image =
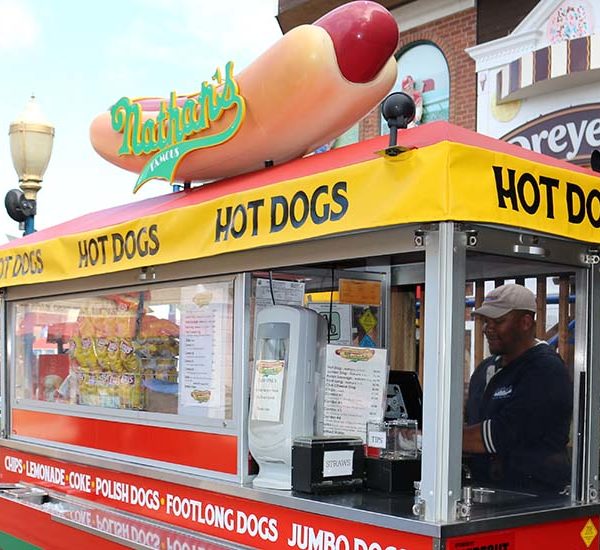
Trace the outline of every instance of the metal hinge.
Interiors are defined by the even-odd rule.
[[[584,264],[591,265],[595,265],[600,263],[600,251],[595,247],[590,247],[585,254],[583,254],[582,260]]]
[[[414,231],[414,246],[416,247],[420,247],[424,246],[424,239],[425,231],[421,229],[419,229]]]
[[[414,231],[414,247],[421,247],[425,245],[425,236],[427,232],[438,231],[438,224],[430,223],[432,224],[424,224]]]
[[[466,239],[466,246],[469,247],[476,247],[478,243],[478,232],[475,230],[467,230],[465,231]]]
[[[456,502],[456,515],[457,519],[467,520],[470,519],[472,504],[472,490],[471,486],[464,486],[462,489],[462,499]]]
[[[414,493],[414,503],[412,509],[413,514],[421,518],[424,517],[425,511],[425,500],[421,496],[420,481],[414,481],[413,484],[415,490]]]

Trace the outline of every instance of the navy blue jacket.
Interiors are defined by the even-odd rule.
[[[571,380],[564,362],[547,344],[541,342],[501,369],[498,357],[489,357],[479,365],[471,378],[465,412],[466,425],[481,423],[482,437],[487,454],[470,456],[468,461],[474,482],[510,489],[537,492],[557,492],[569,484],[571,475],[570,456],[567,450],[573,406],[573,393]]]

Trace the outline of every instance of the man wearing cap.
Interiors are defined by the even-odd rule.
[[[491,355],[477,367],[471,378],[465,412],[466,425],[463,431],[463,450],[466,454],[473,482],[504,488],[538,493],[559,492],[569,484],[571,471],[569,455],[567,451],[573,402],[572,384],[566,367],[560,356],[545,343],[535,339],[536,298],[531,291],[521,285],[508,284],[497,287],[487,295],[481,307],[472,312],[481,316]]]

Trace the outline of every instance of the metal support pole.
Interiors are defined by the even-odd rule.
[[[29,216],[25,219],[24,224],[24,235],[28,235],[35,232],[34,224],[34,220],[35,220],[34,216]]]
[[[8,368],[9,363],[7,357],[12,351],[11,346],[7,338],[6,315],[6,310],[5,291],[0,289],[0,342],[2,342],[0,357],[0,438],[5,438],[9,432],[8,415],[9,406],[8,393],[8,385],[9,381]]]
[[[464,344],[464,297],[466,270],[466,233],[456,231],[453,222],[439,223],[439,230],[425,233],[425,283],[426,287],[424,341],[424,385],[421,496],[424,506],[424,516],[427,521],[442,522],[453,521],[456,517],[456,504],[461,496],[463,394]]]
[[[249,455],[248,432],[251,374],[250,352],[252,336],[250,317],[247,313],[250,307],[250,300],[252,292],[252,276],[247,272],[236,277],[236,285],[234,291],[234,347],[237,351],[234,355],[234,394],[233,398],[235,403],[234,418],[238,418],[243,429],[241,430],[242,436],[238,438],[238,457],[239,479],[242,484],[250,482],[249,467]]]
[[[587,371],[585,389],[586,396],[579,396],[580,400],[585,397],[585,421],[581,435],[583,439],[582,452],[583,467],[582,472],[582,492],[580,496],[582,502],[597,502],[599,487],[599,467],[600,451],[599,447],[600,427],[600,321],[597,316],[600,306],[600,270],[598,265],[593,265],[589,272],[588,305],[587,311],[589,332],[587,333],[588,343],[588,352]]]

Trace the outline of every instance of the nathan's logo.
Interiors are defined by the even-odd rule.
[[[123,133],[123,141],[118,153],[122,155],[138,155],[156,153],[148,162],[141,172],[134,188],[134,193],[149,179],[162,179],[173,181],[176,168],[183,157],[193,151],[222,144],[232,138],[239,129],[245,115],[245,103],[233,74],[233,62],[228,62],[225,69],[225,79],[219,68],[212,77],[213,83],[203,82],[200,92],[179,98],[175,92],[171,92],[169,100],[161,102],[155,118],[144,116],[143,105],[144,100],[132,100],[126,97],[121,98],[111,109],[111,122],[113,130]],[[235,116],[230,125],[217,133],[209,133],[212,123],[220,119],[225,112],[236,107]]]
[[[366,348],[347,347],[343,347],[335,350],[335,354],[341,357],[346,360],[353,362],[365,361],[369,361],[374,355],[374,350]]]
[[[585,219],[593,228],[600,228],[600,190],[594,188],[587,190],[572,182],[562,182],[558,179],[542,175],[537,177],[528,172],[517,173],[515,169],[492,166],[494,174],[498,204],[499,208],[512,210],[518,212],[522,211],[531,215],[543,215],[549,219],[554,219],[558,207],[560,212],[566,211],[568,222],[572,224],[581,224]]]
[[[492,397],[492,399],[505,399],[511,396],[512,394],[512,386],[507,386],[509,387],[504,387],[498,388],[495,392]]]

